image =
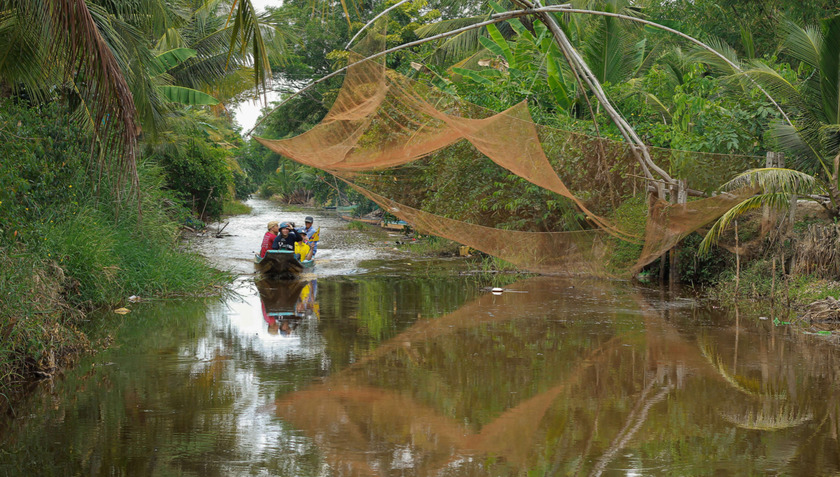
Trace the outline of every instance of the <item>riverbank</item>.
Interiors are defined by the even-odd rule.
[[[121,246],[119,236],[131,234],[129,230],[118,228],[108,230],[96,229],[102,242],[73,242],[72,250],[43,253],[33,246],[19,243],[11,247],[0,247],[0,319],[2,334],[0,353],[0,393],[3,397],[0,407],[4,406],[32,381],[51,377],[76,361],[80,354],[101,349],[105,343],[91,343],[85,330],[98,325],[90,320],[94,313],[107,310],[111,313],[131,312],[132,301],[176,297],[218,294],[230,279],[229,275],[209,267],[202,258],[181,249],[180,244],[174,240],[162,242],[143,237],[134,238],[131,246]]]
[[[29,381],[51,377],[76,360],[81,353],[100,348],[100,344],[90,342],[86,330],[95,325],[91,311],[116,309],[128,306],[130,297],[153,298],[217,293],[231,277],[211,267],[180,242],[181,226],[193,217],[181,194],[168,188],[167,172],[157,163],[137,157],[135,184],[124,170],[107,168],[109,157],[91,158],[91,136],[70,119],[64,105],[54,101],[33,106],[26,101],[2,100],[0,106],[4,127],[0,129],[0,157],[4,158],[0,173],[0,329],[0,407],[5,406]]]

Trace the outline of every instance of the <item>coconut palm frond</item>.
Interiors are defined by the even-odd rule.
[[[731,64],[740,65],[740,60],[735,50],[723,40],[716,38],[711,38],[705,42],[706,44],[728,60],[728,62],[722,58],[703,48],[698,47],[689,53],[688,60],[691,62],[701,62],[707,64],[715,70],[725,75],[734,75],[740,72]]]
[[[642,39],[637,43],[636,47],[640,56],[636,69],[634,72],[633,76],[643,76],[655,63],[658,59],[662,57],[665,48],[665,44],[660,42],[655,44],[651,47],[648,43],[648,39]]]
[[[633,46],[628,35],[621,27],[621,22],[614,18],[608,17],[602,17],[596,29],[586,42],[583,52],[587,63],[599,81],[615,83],[625,80],[633,70],[632,57]]]
[[[289,45],[300,42],[300,37],[294,34],[290,29],[281,27],[268,23],[268,16],[263,23],[264,32],[269,59],[279,65],[284,65],[288,63],[289,54]]]
[[[60,72],[55,72],[44,59],[49,55],[49,44],[42,39],[50,37],[48,11],[44,9],[35,9],[27,16],[11,8],[3,9],[4,5],[0,2],[0,80],[3,80],[14,89],[24,86],[29,94],[33,95],[36,100],[46,99],[55,84],[61,83]]]
[[[824,29],[824,38],[819,53],[819,60],[820,83],[822,95],[822,107],[828,124],[836,124],[840,123],[840,86],[840,17],[834,16],[823,21]]]
[[[777,193],[807,195],[822,192],[818,181],[812,176],[797,170],[782,168],[758,168],[741,173],[720,187],[724,190],[733,190],[745,187],[756,187],[767,194]]]
[[[754,196],[739,203],[734,206],[721,216],[709,230],[701,242],[698,247],[698,255],[706,255],[719,240],[724,231],[732,221],[737,219],[740,216],[750,211],[760,208],[765,200],[770,200],[766,193],[761,195]]]
[[[758,60],[749,62],[749,69],[742,72],[739,76],[748,76],[754,79],[765,88],[772,97],[789,103],[793,102],[800,103],[802,99],[798,90],[792,79],[787,78],[761,61]]]
[[[474,53],[480,49],[480,38],[488,36],[485,29],[475,29],[466,31],[444,41],[430,57],[435,64],[444,64],[459,60]],[[419,37],[426,38],[487,20],[490,16],[480,16],[461,19],[447,20],[423,26],[414,31]],[[510,26],[499,30],[510,36]]]
[[[821,47],[823,42],[822,33],[819,28],[814,26],[802,27],[791,21],[786,21],[783,26],[786,35],[784,46],[788,54],[797,59],[815,68],[819,67],[820,61],[819,59]]]
[[[173,49],[186,47],[187,43],[183,36],[182,37],[181,29],[172,27],[166,29],[162,35],[159,38],[155,46],[156,50],[164,51]]]
[[[651,93],[643,92],[643,99],[646,104],[653,107],[654,109],[662,115],[664,121],[668,123],[672,121],[672,116],[668,108],[658,97]]]
[[[83,76],[86,88],[80,92],[91,107],[95,128],[99,136],[109,138],[103,146],[122,151],[115,160],[117,169],[128,173],[135,184],[138,180],[135,163],[137,127],[135,121],[136,110],[134,100],[123,70],[110,45],[102,35],[98,25],[84,0],[54,0],[41,4],[48,12],[52,37],[52,64],[64,65],[65,77]],[[121,181],[117,180],[117,187],[121,187]],[[112,131],[117,135],[111,136]]]
[[[782,150],[788,152],[791,156],[791,163],[804,172],[811,174],[815,174],[825,169],[824,159],[820,152],[820,139],[819,129],[821,124],[817,121],[809,121],[803,117],[797,124],[797,128],[777,120],[770,124],[770,131]]]
[[[258,14],[251,0],[238,0],[230,13],[229,22],[232,18],[232,28],[230,34],[230,42],[228,54],[228,63],[237,50],[243,57],[249,49],[255,75],[255,88],[265,90],[271,78],[271,68],[267,50],[263,36],[262,19]]]
[[[814,194],[826,193],[823,184],[812,176],[796,170],[780,168],[762,168],[748,171],[739,175],[724,185],[725,189],[733,189],[743,187],[757,187],[761,192],[733,206],[714,223],[698,246],[698,254],[703,255],[709,252],[732,221],[746,213],[764,206],[777,210],[786,210],[790,205],[793,195],[806,196]]]
[[[745,25],[742,25],[739,30],[740,30],[741,41],[748,59],[754,59],[756,56],[756,50],[754,36],[751,29]]]
[[[823,146],[829,156],[835,156],[840,150],[840,124],[830,124],[820,126],[820,135],[822,139]]]

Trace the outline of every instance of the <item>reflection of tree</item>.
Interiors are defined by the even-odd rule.
[[[294,394],[278,401],[278,414],[297,427],[309,430],[335,469],[364,475],[371,468],[387,468],[393,456],[375,449],[391,449],[403,444],[411,459],[411,467],[419,474],[435,473],[463,457],[474,455],[503,456],[503,461],[524,469],[539,447],[539,428],[558,399],[590,386],[594,368],[609,369],[609,363],[621,350],[622,338],[616,337],[598,345],[585,331],[566,336],[568,324],[543,322],[546,302],[574,299],[557,293],[557,282],[537,279],[513,287],[528,293],[494,296],[489,294],[439,319],[420,321],[337,375],[331,376],[324,384]],[[602,296],[602,286],[573,295]],[[457,402],[465,399],[480,406],[474,412]],[[365,454],[376,454],[378,461],[362,460]],[[487,395],[476,393],[469,387],[487,391]],[[587,322],[573,323],[583,331]],[[484,423],[473,431],[471,422]],[[555,349],[562,338],[564,350]]]
[[[750,408],[745,412],[738,414],[734,412],[720,412],[724,419],[733,424],[746,429],[770,431],[799,426],[809,421],[813,418],[813,414],[809,411],[803,411],[798,406],[794,406],[787,403],[773,403],[773,405],[767,406],[763,406],[757,410]]]
[[[734,389],[748,396],[756,398],[771,398],[769,399],[783,398],[783,396],[775,396],[762,393],[761,387],[762,383],[758,380],[743,377],[730,372],[723,360],[716,352],[706,338],[700,336],[698,343],[703,356],[722,379]]]
[[[776,399],[791,395],[792,389],[786,373],[773,374],[766,358],[759,357],[742,363],[760,363],[766,375],[761,378],[740,376],[726,368],[712,346],[698,347],[679,329],[675,313],[647,308],[642,299],[607,284],[579,284],[571,291],[567,282],[538,278],[510,285],[523,294],[485,295],[438,319],[422,319],[316,386],[279,399],[277,414],[291,425],[309,434],[332,469],[348,475],[387,474],[410,468],[413,475],[520,475],[526,472],[543,475],[600,474],[617,466],[677,463],[699,472],[723,469],[746,454],[753,458],[744,469],[757,474],[772,468],[795,469],[790,435],[765,436],[758,442],[743,433],[753,426],[807,425],[810,411],[800,412],[802,405]],[[730,421],[720,418],[719,406],[737,410],[753,401],[777,403],[764,414],[732,412]],[[580,307],[587,310],[585,319],[569,319]],[[759,336],[742,337],[744,350]]]
[[[601,475],[604,471],[609,463],[614,459],[618,452],[626,446],[629,441],[646,421],[651,407],[655,404],[661,402],[674,387],[670,384],[661,387],[658,393],[650,397],[650,394],[657,382],[651,379],[631,412],[627,417],[625,425],[612,442],[608,449],[596,463],[590,475]]]
[[[729,371],[723,360],[704,336],[698,340],[702,354],[712,367],[728,385],[751,398],[751,402],[739,404],[746,405],[747,409],[740,412],[733,411],[721,411],[721,415],[726,421],[745,429],[770,431],[799,426],[809,421],[814,417],[812,412],[795,403],[787,402],[788,396],[784,391],[776,391],[783,386],[769,382],[762,382],[756,379],[747,378]]]

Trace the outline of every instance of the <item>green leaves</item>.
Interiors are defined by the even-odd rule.
[[[723,190],[733,190],[745,187],[753,187],[759,190],[759,193],[737,204],[720,217],[706,234],[698,249],[698,253],[705,254],[716,244],[719,238],[730,223],[746,213],[764,206],[777,210],[786,210],[790,205],[793,197],[797,195],[807,197],[812,194],[826,192],[822,184],[812,176],[795,170],[782,168],[760,168],[747,171],[737,176],[722,186]]]
[[[212,96],[203,92],[189,88],[169,85],[166,85],[157,87],[163,95],[168,101],[192,106],[211,105],[216,105],[220,102]]]
[[[495,25],[488,25],[487,29],[491,39],[485,37],[479,38],[480,44],[498,56],[502,57],[507,61],[509,65],[514,65],[515,61],[512,53],[507,41]]]
[[[238,50],[240,54],[245,54],[250,47],[255,75],[255,85],[257,89],[266,87],[266,82],[271,76],[271,69],[268,54],[261,30],[262,25],[255,8],[250,0],[235,0],[231,12],[234,21],[230,31],[230,44],[227,59],[228,65],[234,52]]]
[[[156,56],[149,67],[149,73],[153,76],[157,76],[174,68],[190,58],[195,57],[198,51],[187,48],[177,48],[162,53]]]

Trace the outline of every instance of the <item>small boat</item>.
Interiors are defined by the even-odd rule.
[[[405,227],[410,227],[410,224],[404,221],[401,220],[397,221],[387,222],[385,221],[381,221],[380,226],[388,230],[401,231],[405,230]]]
[[[314,267],[314,259],[300,261],[296,253],[290,250],[267,250],[265,257],[255,256],[255,267],[257,271],[270,278],[285,279],[297,278],[305,269]]]
[[[369,219],[358,217],[353,217],[349,215],[342,215],[339,217],[343,220],[350,222],[358,222],[367,224],[372,225],[379,225],[381,220],[377,219]]]

